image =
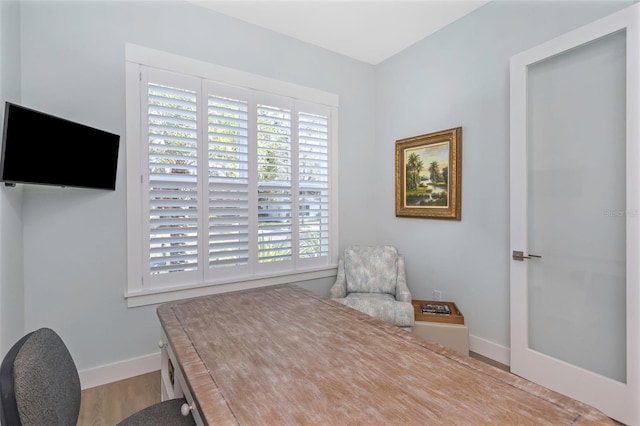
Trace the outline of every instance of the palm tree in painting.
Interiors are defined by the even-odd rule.
[[[411,153],[408,158],[406,164],[407,186],[407,190],[417,190],[419,182],[420,177],[420,173],[424,168],[424,164],[421,158],[415,153]]]
[[[435,184],[435,183],[443,181],[442,180],[442,176],[439,169],[439,165],[437,161],[431,161],[430,165],[428,170],[430,174],[430,181]]]

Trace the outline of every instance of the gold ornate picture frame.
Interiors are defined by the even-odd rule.
[[[461,159],[462,127],[455,128],[396,141],[396,170],[395,174],[396,186],[396,217],[411,217],[461,220]]]

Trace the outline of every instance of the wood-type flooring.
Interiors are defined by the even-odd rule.
[[[130,415],[155,403],[160,402],[161,396],[160,370],[150,373],[96,387],[83,390],[80,411],[78,426],[113,426]]]

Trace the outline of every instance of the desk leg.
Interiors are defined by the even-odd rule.
[[[180,380],[177,380],[176,374],[177,372],[175,368],[176,365],[175,356],[167,342],[167,339],[163,331],[160,343],[161,351],[161,397],[162,401],[170,399],[179,398],[184,396],[182,388],[180,384]]]

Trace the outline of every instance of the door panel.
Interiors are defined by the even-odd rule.
[[[626,32],[622,31],[607,36],[562,54],[529,66],[527,75],[528,97],[527,120],[528,124],[527,153],[528,180],[527,221],[528,251],[544,257],[528,262],[529,348],[620,381],[626,381],[626,260],[626,228],[625,105]]]

